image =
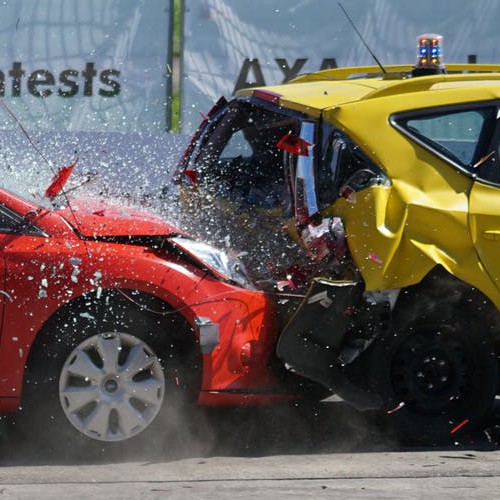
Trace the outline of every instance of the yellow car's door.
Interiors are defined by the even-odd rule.
[[[470,225],[473,240],[479,257],[486,271],[499,290],[500,290],[500,185],[494,185],[479,181],[476,181],[473,185],[470,195],[469,203]]]

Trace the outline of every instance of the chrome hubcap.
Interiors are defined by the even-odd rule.
[[[148,427],[157,415],[163,403],[165,392],[165,386],[163,370],[159,361],[151,349],[142,341],[132,335],[121,333],[103,333],[89,338],[76,347],[68,357],[62,369],[59,382],[59,395],[63,411],[72,425],[82,433],[95,440],[108,441],[120,441],[125,440],[139,433]]]

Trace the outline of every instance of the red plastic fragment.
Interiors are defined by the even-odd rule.
[[[279,105],[280,97],[281,99],[282,95],[278,93],[263,89],[256,89],[252,91],[252,97],[260,99],[269,102],[273,104]]]
[[[464,420],[454,427],[450,432],[450,434],[454,434],[455,433],[468,423],[469,423],[469,419],[464,419]]]
[[[197,187],[197,172],[193,170],[185,169],[182,173],[190,180],[195,188]]]
[[[378,264],[378,265],[382,265],[383,263],[383,262],[374,252],[370,252],[372,253],[369,253],[368,258],[369,259]]]
[[[68,166],[64,166],[60,168],[53,178],[49,186],[45,192],[45,196],[51,200],[55,198],[63,189],[67,181],[75,167],[78,161],[78,157],[74,163]]]
[[[278,142],[276,146],[281,149],[289,152],[296,155],[301,156],[309,156],[309,149],[314,145],[307,141],[295,135],[291,134],[285,134]]]
[[[347,200],[351,195],[354,191],[350,186],[345,186],[342,190],[340,194],[341,197]]]

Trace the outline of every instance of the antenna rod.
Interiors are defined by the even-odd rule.
[[[55,177],[57,173],[52,164],[45,156],[42,152],[37,146],[32,139],[28,132],[23,125],[21,121],[4,101],[3,99],[0,99],[0,104],[9,114],[12,117],[28,140],[31,145],[34,149],[41,157],[47,164],[50,170]],[[66,191],[65,192],[64,187],[61,187],[61,191],[67,203],[70,212],[74,220],[77,229],[81,234],[80,228],[80,224]],[[83,239],[83,245],[88,256],[90,255],[85,239]]]
[[[365,41],[353,22],[345,9],[340,1],[339,0],[338,4],[344,13],[349,22],[362,42],[370,54],[382,71],[385,75],[387,73],[385,69],[376,56]]]

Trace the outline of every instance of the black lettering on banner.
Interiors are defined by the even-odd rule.
[[[109,90],[102,88],[99,89],[99,95],[105,97],[112,97],[116,96],[120,93],[121,87],[118,81],[109,77],[111,76],[120,77],[120,71],[112,69],[108,69],[101,72],[100,77],[100,81],[105,85],[112,88]]]
[[[98,74],[94,68],[94,63],[88,62],[86,66],[84,71],[82,71],[82,75],[85,79],[84,84],[84,96],[92,96],[93,92],[93,78]]]
[[[241,69],[237,79],[233,93],[234,93],[239,89],[266,85],[260,64],[258,59],[252,59],[246,58]],[[253,72],[253,79],[250,79],[249,76],[250,72]]]
[[[51,95],[53,91],[49,88],[46,88],[41,91],[37,87],[44,86],[53,86],[55,82],[54,76],[50,72],[46,70],[40,69],[32,72],[28,79],[27,86],[29,93],[36,97],[47,97]]]
[[[61,72],[59,76],[59,82],[69,90],[63,90],[63,88],[58,88],[58,95],[62,97],[70,97],[74,96],[78,93],[79,87],[78,82],[69,77],[78,77],[79,72],[75,70],[68,69]]]
[[[20,61],[14,61],[8,73],[0,69],[0,97],[5,97],[6,92],[12,91],[10,97],[20,97],[26,91],[34,97],[47,97],[53,94],[66,98],[76,96],[83,89],[83,96],[92,96],[94,92],[94,81],[98,73],[93,62],[87,62],[81,72],[74,69],[65,69],[59,73],[57,82],[53,73],[47,69],[38,69],[28,74],[28,78],[24,80],[26,73]],[[98,89],[98,95],[104,97],[116,97],[121,91],[121,84],[119,80],[121,72],[115,69],[110,68],[102,70],[99,74],[100,85]],[[10,77],[11,88],[7,81]]]
[[[275,60],[278,65],[282,71],[284,75],[283,82],[284,83],[292,79],[297,76],[302,68],[307,61],[305,58],[297,59],[292,67],[290,68],[286,59],[282,58],[276,58]]]
[[[320,70],[330,69],[337,68],[337,63],[335,58],[326,58],[322,60],[322,64],[321,65]]]
[[[26,73],[22,69],[22,62],[13,62],[12,68],[9,72],[9,76],[12,78],[12,97],[19,97],[21,94],[21,78]]]
[[[261,66],[258,59],[245,58],[242,66],[237,78],[233,93],[235,93],[240,89],[266,85]],[[291,68],[285,58],[275,58],[275,61],[283,72],[284,75],[283,84],[299,75],[302,69],[308,60],[307,58],[297,58]],[[320,69],[338,68],[337,63],[335,58],[323,58]],[[250,78],[250,73],[253,73],[253,78]]]

